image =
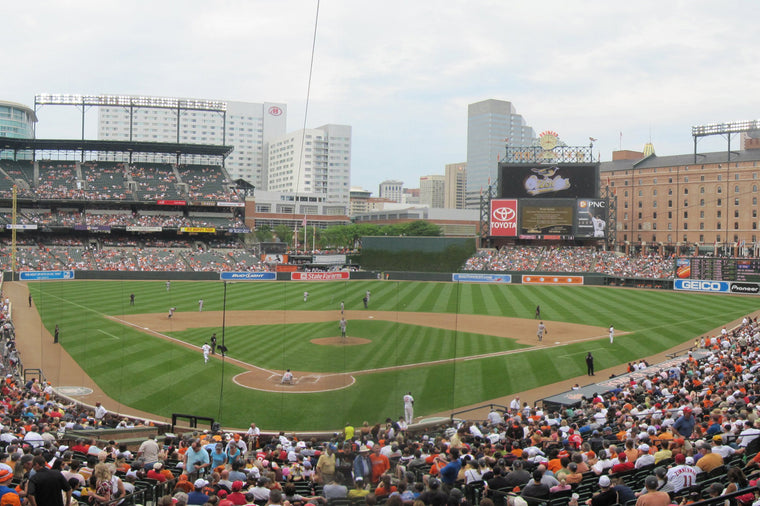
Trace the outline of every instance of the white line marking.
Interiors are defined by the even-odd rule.
[[[119,340],[120,339],[119,337],[105,331],[101,329],[98,329],[98,331],[102,333],[111,337],[111,338]]]

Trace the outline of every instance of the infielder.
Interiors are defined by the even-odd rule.
[[[540,322],[537,329],[537,333],[538,341],[541,342],[544,334],[548,334],[548,331],[546,327],[543,322],[544,321],[540,321]]]
[[[614,340],[614,327],[611,325],[610,324],[609,331],[609,338],[610,344],[612,344]]]

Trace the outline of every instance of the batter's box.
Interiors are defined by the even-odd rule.
[[[310,375],[306,375],[308,376],[303,376],[299,378],[296,378],[296,383],[301,384],[301,383],[310,384],[314,384],[318,382],[320,378],[320,376]]]

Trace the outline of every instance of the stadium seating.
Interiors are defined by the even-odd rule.
[[[673,279],[675,272],[675,262],[674,258],[651,254],[631,257],[618,252],[602,251],[589,247],[551,246],[504,246],[497,251],[491,250],[481,250],[466,261],[463,270],[467,271],[516,272],[536,272],[567,273],[571,272],[580,273],[587,272],[619,277],[632,277],[654,279]]]
[[[189,200],[235,201],[239,201],[239,197],[233,191],[229,190],[229,179],[226,175],[221,167],[217,166],[189,165],[179,165],[178,170],[181,182],[187,185],[187,193]]]
[[[184,198],[177,188],[178,179],[175,171],[172,165],[168,164],[152,163],[135,163],[129,169],[129,177],[136,185],[136,200],[140,201],[171,200],[179,200]]]

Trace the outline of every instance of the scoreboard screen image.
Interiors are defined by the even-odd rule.
[[[546,201],[545,203],[520,201],[520,236],[573,236],[574,213],[575,201]]]
[[[499,164],[499,196],[503,198],[513,198],[535,200],[558,198],[577,198],[592,199],[598,197],[598,181],[599,168],[598,164],[525,165],[507,164]]]

